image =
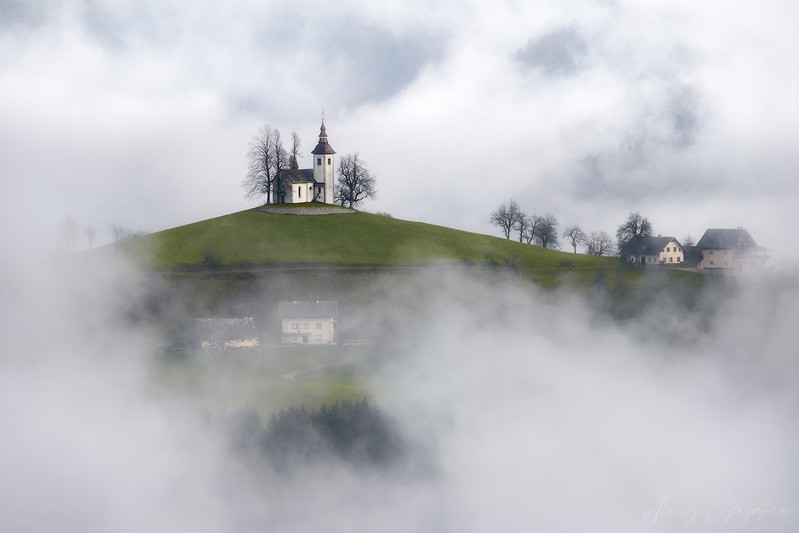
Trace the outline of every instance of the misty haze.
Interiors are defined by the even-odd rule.
[[[797,5],[779,1],[762,6],[678,1],[655,6],[626,1],[447,4],[238,0],[208,9],[188,3],[124,2],[0,2],[0,193],[3,255],[0,270],[0,531],[576,532],[797,531],[799,506],[799,255],[791,237],[798,203],[795,94],[799,93]]]

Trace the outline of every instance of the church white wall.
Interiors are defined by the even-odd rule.
[[[304,203],[313,201],[314,192],[313,189],[313,184],[305,183],[299,184],[291,184],[290,193],[286,199],[286,203]]]
[[[313,175],[315,180],[321,183],[325,183],[325,195],[324,202],[330,204],[334,203],[333,193],[334,181],[335,158],[334,154],[322,154],[320,155],[312,155],[313,159]]]

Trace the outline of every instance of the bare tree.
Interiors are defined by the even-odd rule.
[[[301,146],[300,139],[296,132],[292,132],[292,140],[291,149],[289,155],[289,169],[299,169],[298,160],[301,156],[300,149],[301,151]]]
[[[559,248],[557,228],[558,222],[555,216],[551,214],[540,216],[534,216],[533,242],[545,248],[554,249]]]
[[[523,242],[528,236],[531,232],[532,225],[534,224],[534,219],[530,217],[524,212],[518,209],[517,205],[517,210],[515,224],[515,228],[519,233],[519,243]],[[527,242],[529,243],[529,239]]]
[[[689,234],[682,238],[683,239],[681,244],[685,247],[692,247],[696,245],[694,238]]]
[[[510,239],[510,234],[519,224],[520,218],[524,216],[515,200],[511,200],[507,203],[501,204],[495,211],[490,214],[490,224],[500,227],[506,239]],[[520,233],[520,242],[523,236]]]
[[[526,228],[524,234],[524,241],[528,244],[532,244],[536,237],[538,229],[539,217],[534,215],[531,217],[525,217],[525,224]]]
[[[111,231],[112,237],[115,243],[134,238],[143,236],[148,234],[148,232],[143,230],[132,230],[116,224],[111,225]]]
[[[250,141],[247,155],[248,171],[243,181],[242,185],[246,192],[246,197],[250,199],[265,197],[267,204],[272,203],[272,197],[275,174],[274,131],[270,124],[265,124]]]
[[[290,167],[289,160],[289,155],[282,143],[280,131],[275,129],[273,135],[273,144],[272,148],[274,160],[273,197],[275,203],[282,203],[287,189],[289,185],[285,172]]]
[[[581,244],[585,242],[587,238],[586,234],[583,231],[578,225],[574,225],[567,227],[562,235],[563,238],[567,238],[572,246],[575,255],[578,244]]]
[[[653,229],[651,224],[648,219],[642,216],[637,211],[629,214],[625,222],[619,226],[616,233],[618,244],[618,250],[620,250],[636,236],[643,236],[648,237],[652,235]]]
[[[615,251],[612,237],[605,231],[594,232],[590,234],[585,241],[588,255],[604,256],[613,255]]]
[[[371,175],[364,161],[359,158],[357,151],[355,154],[348,154],[342,157],[339,162],[338,177],[335,187],[335,201],[343,206],[347,206],[351,208],[366,198],[373,198],[376,196],[375,177]]]
[[[92,224],[87,224],[83,229],[83,233],[86,239],[89,248],[93,248],[97,233],[95,228]]]

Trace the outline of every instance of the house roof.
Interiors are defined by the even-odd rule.
[[[316,183],[313,177],[313,169],[283,169],[281,173],[283,177],[292,183]]]
[[[697,244],[697,248],[702,249],[730,249],[741,246],[754,247],[765,250],[765,248],[759,247],[746,229],[740,227],[736,229],[708,229],[704,234]]]
[[[658,255],[672,240],[682,247],[678,241],[674,237],[668,236],[635,236],[622,248],[622,255]]]
[[[316,300],[314,301],[279,301],[279,314],[280,318],[337,318],[338,301],[328,301]]]
[[[694,246],[684,246],[684,262],[688,263],[694,266],[698,265],[702,260],[702,255],[701,248]]]

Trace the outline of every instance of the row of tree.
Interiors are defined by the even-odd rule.
[[[301,156],[301,145],[299,137],[294,131],[291,136],[291,145],[288,150],[284,147],[280,131],[266,123],[251,140],[247,151],[248,171],[242,183],[247,199],[264,199],[266,204],[281,203],[290,186],[286,170],[299,169],[298,161]],[[343,155],[339,160],[338,175],[334,190],[334,201],[340,205],[352,208],[363,200],[376,197],[376,179],[370,172],[365,162],[358,153]]]
[[[529,215],[520,209],[518,204],[515,200],[511,200],[507,203],[501,204],[491,215],[490,223],[501,228],[506,238],[510,239],[512,233],[518,232],[519,242],[525,242],[529,244],[537,244],[546,248],[557,249],[559,246],[557,232],[558,222],[554,215],[549,214],[543,215]]]
[[[557,228],[558,222],[555,216],[550,214],[540,216],[535,214],[530,216],[521,209],[515,199],[508,202],[501,204],[490,216],[490,223],[500,228],[506,239],[510,239],[512,234],[518,234],[519,242],[539,245],[545,248],[559,249]],[[615,241],[606,231],[594,231],[587,233],[578,225],[570,225],[560,236],[567,240],[576,254],[578,246],[583,246],[588,255],[606,256],[618,254],[636,236],[651,236],[653,232],[652,224],[638,212],[632,212],[617,229]],[[684,245],[691,246],[693,240],[687,237],[692,242]]]

